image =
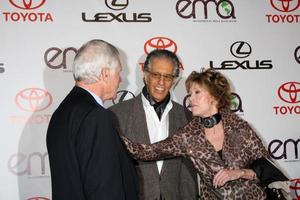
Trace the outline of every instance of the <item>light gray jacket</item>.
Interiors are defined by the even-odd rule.
[[[198,190],[196,172],[191,163],[191,162],[179,156],[178,158],[165,160],[162,167],[161,174],[159,174],[156,162],[146,162],[138,161],[137,167],[137,171],[139,178],[139,194],[140,200],[159,200],[161,195],[163,200],[197,200]],[[141,93],[138,96],[129,100],[117,104],[109,108],[111,110],[116,114],[118,126],[120,130],[120,132],[134,142],[150,144],[150,140],[146,120],[145,112],[142,104]],[[182,106],[172,100],[173,106],[169,113],[169,135],[172,135],[175,130],[185,125],[188,121],[187,119],[188,115]]]

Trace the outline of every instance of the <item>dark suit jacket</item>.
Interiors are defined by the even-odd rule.
[[[75,86],[63,101],[54,113],[50,121],[47,133],[47,147],[49,156],[52,184],[52,200],[137,200],[138,198],[136,173],[131,159],[127,154],[124,149],[112,122],[112,112],[101,107],[90,94],[82,88]]]
[[[159,196],[161,195],[163,200],[193,200],[197,199],[197,188],[196,171],[190,162],[182,158],[176,158],[174,159],[164,160],[160,175],[156,163],[157,162],[145,162],[139,161],[138,163],[137,170],[139,178],[140,192],[139,196],[141,200],[159,200]],[[142,104],[141,93],[137,97],[117,104],[109,108],[117,115],[120,132],[135,142],[149,144],[150,140],[146,120],[145,112]],[[188,122],[183,106],[182,106],[172,100],[173,106],[169,113],[169,134],[172,135],[175,130],[181,127]]]

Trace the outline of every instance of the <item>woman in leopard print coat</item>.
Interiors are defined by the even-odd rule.
[[[230,111],[230,87],[228,81],[221,73],[209,69],[201,73],[195,72],[191,73],[186,82],[187,90],[189,94],[189,106],[194,116],[192,120],[173,135],[162,141],[150,145],[133,143],[125,137],[121,136],[130,153],[137,159],[149,161],[163,159],[178,156],[183,156],[189,158],[193,163],[200,177],[200,189],[201,199],[210,200],[218,199],[255,200],[265,199],[266,195],[259,185],[259,181],[256,177],[255,172],[249,167],[252,162],[262,157],[268,157],[267,151],[264,147],[261,140],[247,122],[235,114]],[[213,123],[204,123],[205,119]]]

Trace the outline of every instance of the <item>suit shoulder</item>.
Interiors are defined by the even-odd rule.
[[[174,112],[181,113],[185,112],[184,113],[188,111],[186,110],[188,109],[184,108],[185,107],[180,104],[174,101],[172,101],[173,107],[172,109]]]
[[[171,111],[169,112],[171,113],[178,118],[184,120],[188,120],[183,123],[187,123],[185,122],[190,121],[192,118],[192,113],[190,111],[180,104],[174,101],[172,101],[173,105],[173,107]]]
[[[172,105],[173,103],[174,108],[180,109],[184,109],[184,107],[180,104],[177,102],[172,100]]]

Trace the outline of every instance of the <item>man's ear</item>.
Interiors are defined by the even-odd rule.
[[[147,77],[145,76],[147,76],[145,72],[143,72],[143,81],[146,86],[148,84]]]
[[[102,68],[101,71],[101,78],[104,82],[108,82],[110,78],[110,69],[108,68]]]

